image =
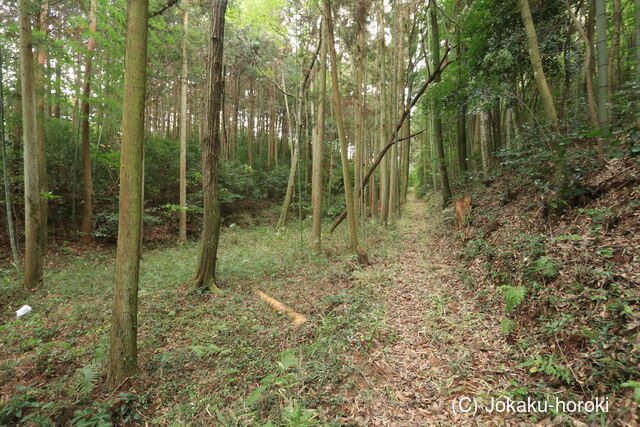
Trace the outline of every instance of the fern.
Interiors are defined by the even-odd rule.
[[[535,261],[533,265],[535,270],[540,274],[548,278],[554,278],[558,273],[558,269],[556,264],[554,260],[546,256],[542,256]]]
[[[75,385],[76,391],[80,398],[85,398],[92,392],[95,387],[98,380],[99,374],[99,365],[96,363],[92,363],[82,367],[77,370],[75,378]]]
[[[563,381],[568,384],[572,384],[572,377],[569,369],[564,367],[557,363],[552,355],[537,355],[536,357],[518,365],[519,368],[530,367],[529,372],[533,373],[542,372],[555,378]]]
[[[515,322],[508,318],[505,318],[501,319],[500,324],[502,331],[505,335],[508,335],[514,330],[515,326]]]
[[[503,290],[505,298],[506,311],[511,311],[517,307],[524,299],[526,292],[526,288],[522,286],[503,286]]]

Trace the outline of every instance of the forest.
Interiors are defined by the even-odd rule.
[[[0,5],[0,128],[2,184],[0,243],[0,426],[222,425],[227,426],[450,425],[637,426],[640,419],[640,0],[1,0]]]

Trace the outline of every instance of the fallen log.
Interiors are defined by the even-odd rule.
[[[287,316],[293,323],[296,328],[309,320],[303,315],[293,310],[284,304],[262,292],[258,290],[255,290],[255,294],[269,305],[273,309]]]

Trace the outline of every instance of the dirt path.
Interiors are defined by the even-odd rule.
[[[391,279],[391,284],[381,289],[387,302],[387,323],[397,338],[390,344],[375,350],[368,359],[360,364],[365,377],[365,386],[353,403],[349,420],[358,424],[399,426],[483,424],[489,421],[494,424],[496,419],[487,415],[455,415],[452,410],[452,400],[457,397],[492,394],[510,387],[509,379],[513,363],[507,355],[508,347],[500,330],[498,316],[482,304],[472,283],[465,284],[459,277],[465,277],[457,263],[456,252],[448,235],[454,232],[442,226],[439,210],[422,201],[413,199],[408,202],[404,211],[404,217],[398,224],[405,248],[399,257],[387,260],[384,266]]]

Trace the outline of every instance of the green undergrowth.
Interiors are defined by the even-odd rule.
[[[0,340],[0,424],[97,426],[124,423],[211,425],[309,425],[337,423],[344,397],[357,392],[362,375],[352,360],[382,341],[391,339],[383,319],[383,308],[376,291],[390,280],[384,269],[374,264],[398,251],[392,233],[379,233],[374,223],[366,230],[373,266],[362,268],[347,251],[343,233],[327,237],[322,254],[315,254],[306,247],[311,238],[305,231],[301,247],[298,226],[294,223],[279,232],[267,227],[225,228],[220,243],[218,280],[224,292],[219,295],[202,294],[186,286],[195,268],[197,242],[145,251],[141,266],[139,293],[139,375],[130,388],[111,391],[102,387],[108,342],[113,264],[113,252],[90,252],[81,256],[64,255],[51,260],[42,288],[31,292],[23,291],[14,275],[5,276],[0,284],[0,300],[7,302],[1,309]],[[311,321],[296,330],[289,321],[253,295],[257,288],[308,317]],[[25,303],[31,305],[34,311],[20,320],[12,312]]]
[[[591,399],[597,396],[611,396],[617,403],[606,417],[584,414],[586,422],[623,422],[629,414],[626,408],[639,402],[640,357],[636,344],[640,314],[640,295],[635,278],[638,273],[636,250],[639,229],[636,220],[640,206],[640,188],[637,182],[639,164],[636,158],[613,158],[603,170],[594,169],[582,151],[574,155],[567,169],[578,172],[565,189],[553,189],[541,175],[532,172],[532,162],[528,157],[510,153],[490,181],[474,187],[472,194],[473,206],[468,226],[461,234],[460,258],[465,264],[469,285],[475,288],[482,304],[494,307],[495,317],[512,349],[511,356],[529,378],[525,384],[514,385],[513,391],[522,387],[541,396],[558,394],[575,399]]]

